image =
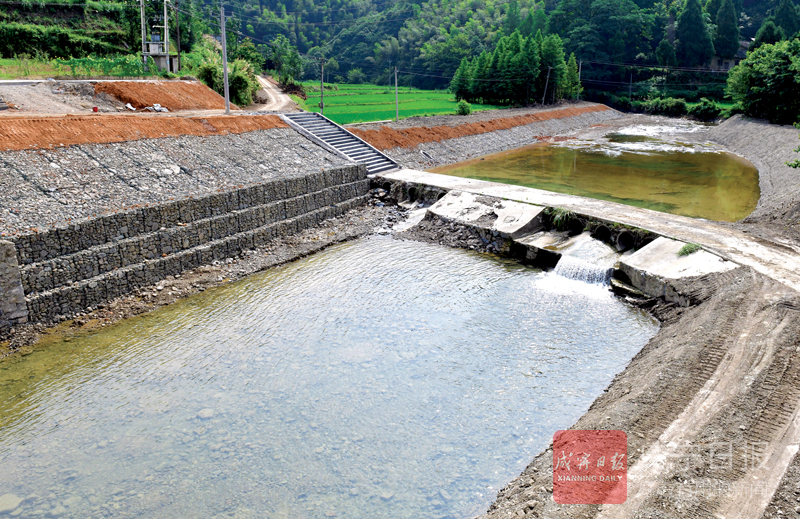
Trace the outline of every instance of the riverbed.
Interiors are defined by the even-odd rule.
[[[0,370],[0,465],[0,491],[25,499],[17,510],[22,518],[47,513],[70,517],[162,517],[166,516],[241,517],[472,517],[485,510],[498,491],[546,446],[555,431],[570,426],[657,330],[654,318],[617,300],[606,287],[565,279],[488,255],[374,235],[189,298],[154,312],[36,352]]]

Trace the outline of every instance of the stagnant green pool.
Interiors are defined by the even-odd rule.
[[[636,127],[597,141],[574,141],[550,145],[542,144],[437,168],[430,171],[457,176],[506,183],[605,200],[674,214],[720,221],[737,221],[747,216],[756,208],[760,195],[758,171],[751,163],[732,154],[711,150],[702,145],[667,142],[659,138],[658,132],[638,132]]]
[[[0,367],[0,493],[25,499],[13,514],[23,517],[219,517],[462,518],[482,513],[502,486],[516,476],[557,430],[570,426],[658,328],[652,317],[615,299],[606,288],[569,280],[476,253],[377,236],[338,246],[294,263],[188,299],[147,316],[114,325],[91,336],[62,343]]]

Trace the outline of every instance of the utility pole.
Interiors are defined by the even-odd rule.
[[[140,11],[141,23],[142,45],[142,49],[143,69],[146,73],[148,68],[147,55],[146,32],[145,17],[145,9],[144,0],[140,0]]]
[[[629,88],[629,100],[632,100],[632,72],[630,73]]]
[[[396,105],[396,122],[399,122],[399,106],[398,85],[398,73],[397,66],[395,66],[394,69],[395,83]]]
[[[580,89],[581,81],[582,65],[582,61],[583,60],[579,61],[579,74],[578,81],[579,85],[578,86],[578,91],[577,98],[579,101],[580,97]]]
[[[181,60],[180,37],[180,27],[179,23],[178,10],[177,6],[178,0],[175,0],[175,4],[173,5],[175,16],[176,21],[177,37],[176,43],[177,47],[177,54],[178,58],[177,63],[177,69],[180,70],[181,68]]]
[[[551,67],[548,67],[548,72],[546,80],[545,90],[544,90],[542,102],[542,106],[544,106],[545,99],[549,82],[549,78],[551,70]]]
[[[321,74],[320,92],[321,96],[319,107],[320,107],[320,114],[324,115],[324,58],[320,58]]]
[[[164,27],[163,25],[164,33],[164,53],[166,56],[166,68],[167,72],[170,72],[169,68],[169,42],[168,19],[167,0],[163,0],[163,7]]]
[[[230,112],[229,85],[228,80],[227,52],[226,45],[226,26],[224,6],[222,3],[220,8],[221,16],[221,33],[223,60],[224,97],[225,101],[225,114],[229,116]]]

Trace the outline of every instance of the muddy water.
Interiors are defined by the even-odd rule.
[[[632,127],[595,141],[572,141],[550,145],[543,144],[433,169],[434,172],[463,177],[506,183],[605,200],[674,214],[720,221],[737,221],[747,216],[755,209],[760,195],[758,171],[751,163],[732,154],[711,150],[706,146],[681,142],[670,135],[675,128]]]
[[[295,263],[207,292],[147,316],[117,324],[91,336],[60,343],[0,368],[0,495],[10,493],[26,500],[14,513],[22,517],[384,517],[388,518],[469,517],[485,509],[501,486],[517,475],[558,429],[570,426],[658,328],[651,317],[614,299],[607,290],[473,253],[384,237],[372,237],[330,249]]]

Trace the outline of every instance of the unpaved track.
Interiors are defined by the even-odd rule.
[[[295,108],[294,103],[289,96],[280,90],[280,89],[267,79],[261,76],[256,76],[263,89],[269,94],[270,102],[263,106],[259,107],[259,111],[286,111]]]

